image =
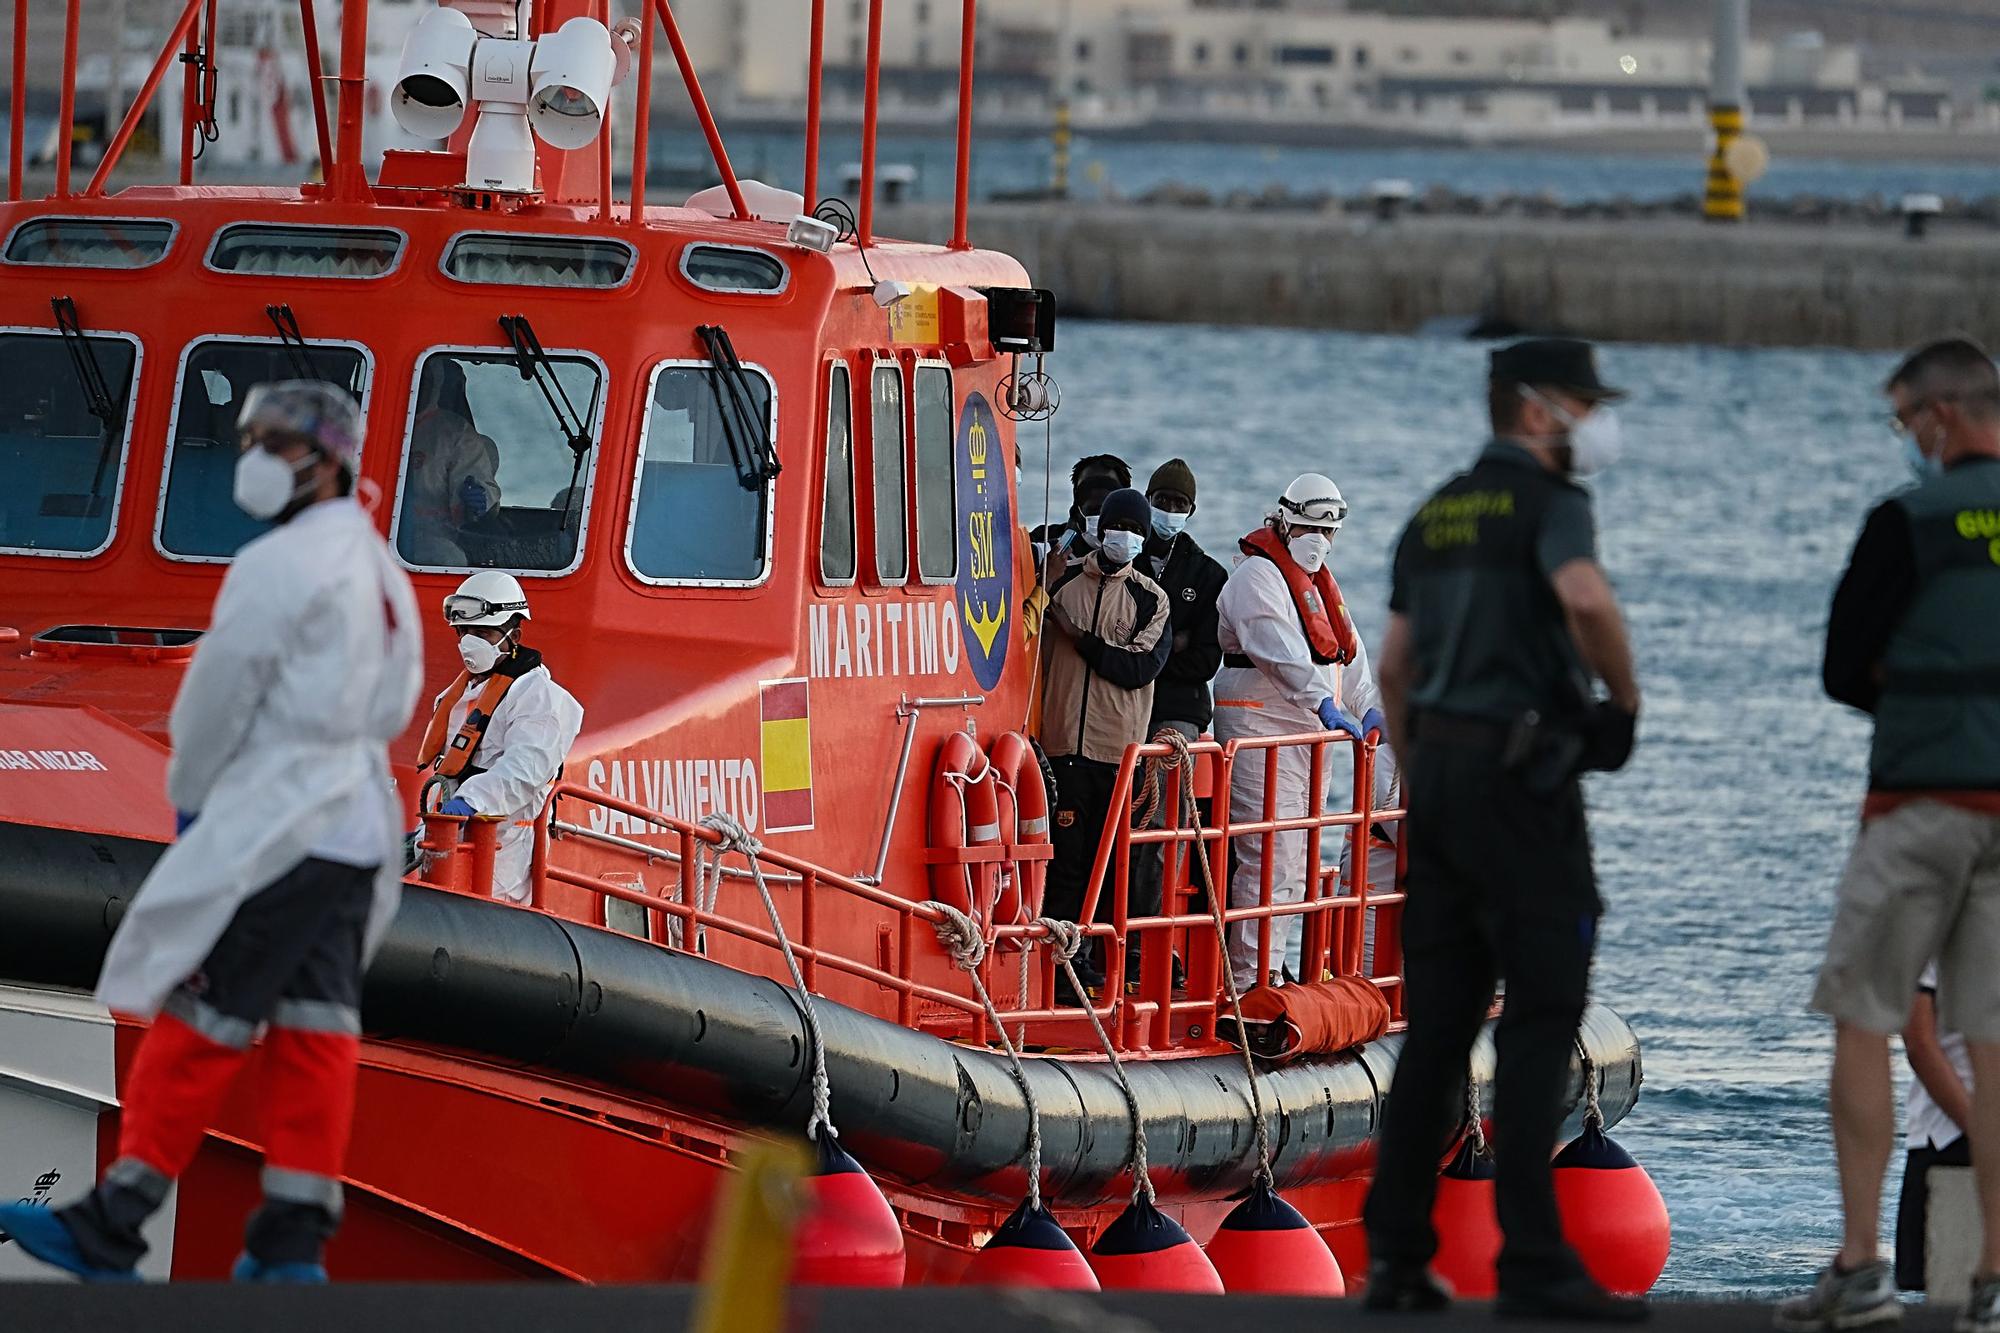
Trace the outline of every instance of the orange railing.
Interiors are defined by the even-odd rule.
[[[1106,990],[1092,1005],[1120,1050],[1200,1049],[1215,1045],[1216,1018],[1228,1010],[1222,970],[1227,966],[1197,867],[1197,846],[1226,895],[1231,840],[1265,840],[1257,902],[1222,911],[1227,924],[1255,923],[1259,976],[1272,971],[1276,922],[1301,919],[1300,976],[1365,976],[1385,991],[1396,1019],[1402,1016],[1400,931],[1403,838],[1393,848],[1371,846],[1370,830],[1400,829],[1402,809],[1369,809],[1375,782],[1375,745],[1355,745],[1353,798],[1346,809],[1328,810],[1321,796],[1329,750],[1354,744],[1343,737],[1319,733],[1190,743],[1197,789],[1212,792],[1212,813],[1192,824],[1184,819],[1183,775],[1163,743],[1127,747],[1110,806],[1126,813],[1103,830],[1079,915],[1085,940],[1101,941]],[[703,852],[725,842],[721,832],[567,781],[556,786],[534,850],[531,907],[542,909],[551,885],[584,890],[598,898],[595,924],[606,924],[608,900],[644,908],[647,940],[667,948],[708,931],[770,950],[773,974],[782,975],[778,939],[753,899],[737,910],[704,907],[690,888]],[[967,984],[934,985],[945,951],[934,939],[944,915],[934,903],[834,871],[766,846],[756,856],[768,879],[797,891],[798,919],[785,931],[809,987],[819,990],[823,970],[884,988],[895,996],[896,1022],[914,1026],[920,1005],[937,1005],[962,1021],[965,1036],[978,1043],[991,1037],[989,1019]],[[428,815],[426,881],[457,891],[483,894],[492,880],[492,826],[463,829],[456,816]],[[1081,1007],[1056,1000],[1056,966],[1042,966],[1038,984],[999,1018],[1031,1048],[1088,1044]],[[682,891],[671,898],[550,862],[551,841],[585,843],[616,856],[679,864]],[[871,963],[827,944],[825,923],[861,906],[886,914],[896,947]],[[991,992],[995,969],[1016,966],[1010,951],[1046,948],[1050,931],[1033,920],[995,921],[988,915],[979,922],[992,945],[979,968]],[[1277,901],[1270,843],[1286,833],[1304,833],[1306,875],[1303,897],[1295,903]],[[1162,846],[1161,908],[1154,916],[1129,913],[1134,848]],[[1276,808],[1276,770],[1283,753],[1308,750],[1312,777],[1306,811],[1281,817]],[[1260,819],[1231,822],[1230,783],[1242,762],[1265,765],[1265,795]],[[666,844],[645,843],[574,822],[575,810],[592,807],[665,832]],[[1158,782],[1158,818],[1135,828],[1130,812],[1151,765]],[[1394,888],[1369,890],[1370,859],[1395,856]],[[1348,841],[1345,875],[1336,856],[1320,863],[1328,833]],[[1137,945],[1142,960],[1137,985],[1121,987],[1128,952]],[[1018,875],[1026,863],[999,849],[1001,874]],[[1170,954],[1185,962],[1186,987],[1176,991]],[[1372,958],[1363,946],[1373,917]]]

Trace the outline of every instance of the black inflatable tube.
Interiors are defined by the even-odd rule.
[[[496,1060],[582,1075],[736,1123],[773,1128],[804,1127],[811,1106],[806,1030],[795,996],[776,983],[593,927],[412,884],[366,982],[364,1019],[368,1034],[466,1049]],[[1003,1055],[919,1033],[822,1000],[819,1015],[841,1141],[871,1169],[911,1185],[1004,1204],[1017,1198],[1025,1181],[1026,1107]],[[93,986],[111,930],[161,849],[154,843],[0,823],[0,981],[85,988]],[[1237,1057],[1127,1060],[1156,1186],[1168,1201],[1228,1196],[1248,1186],[1255,1163],[1250,1103]],[[1350,1173],[1366,1162],[1401,1040],[1392,1036],[1345,1057],[1312,1060],[1265,1072],[1258,1079],[1280,1187]],[[1106,1061],[1036,1056],[1023,1062],[1041,1115],[1046,1194],[1063,1205],[1086,1206],[1124,1197],[1130,1144],[1128,1111]],[[1618,1014],[1594,1005],[1582,1026],[1607,1124],[1621,1120],[1637,1100],[1642,1069],[1636,1036]],[[1576,1129],[1583,1089],[1578,1065],[1565,1098]],[[1490,1087],[1492,1047],[1483,1039],[1473,1061]]]

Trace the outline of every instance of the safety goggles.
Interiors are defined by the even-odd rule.
[[[1347,502],[1336,496],[1310,498],[1296,502],[1283,498],[1279,500],[1279,508],[1295,526],[1338,530],[1350,510]]]
[[[450,594],[444,600],[444,613],[448,624],[456,625],[489,618],[498,615],[509,615],[527,611],[527,601],[496,602],[468,594]]]

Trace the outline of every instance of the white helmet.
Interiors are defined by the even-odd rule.
[[[1279,500],[1277,515],[1285,523],[1338,530],[1347,515],[1348,507],[1337,485],[1323,474],[1309,473],[1300,475],[1285,490]]]
[[[527,599],[521,584],[514,576],[497,570],[477,572],[468,577],[443,602],[445,618],[450,627],[502,627],[517,616],[524,620],[531,618]]]

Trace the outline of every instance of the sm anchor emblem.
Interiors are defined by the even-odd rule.
[[[968,393],[960,414],[957,431],[958,507],[962,546],[955,592],[960,605],[959,622],[969,664],[982,689],[993,689],[1001,677],[1008,651],[1010,609],[1013,603],[1013,527],[1004,453],[1000,446],[996,416],[983,394]]]

